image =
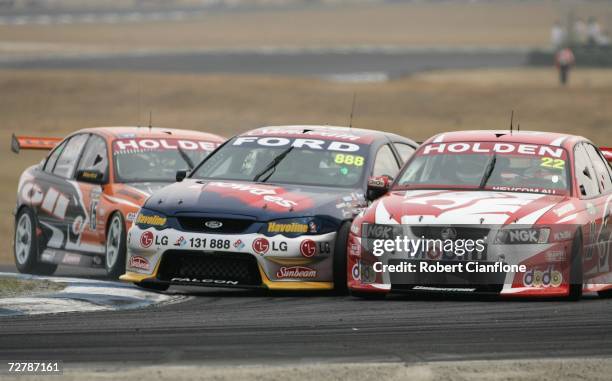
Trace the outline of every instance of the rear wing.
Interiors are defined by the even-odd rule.
[[[18,136],[13,134],[11,138],[11,150],[15,153],[19,153],[21,149],[40,150],[49,150],[55,147],[63,138],[47,137]]]
[[[611,165],[612,165],[612,147],[600,147],[600,149],[604,156]]]

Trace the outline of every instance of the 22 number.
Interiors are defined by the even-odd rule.
[[[560,159],[555,159],[548,157],[543,157],[542,159],[541,166],[551,168],[563,170],[565,165],[565,161]]]

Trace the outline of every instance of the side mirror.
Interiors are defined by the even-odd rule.
[[[176,172],[176,177],[175,177],[177,182],[181,182],[187,177],[187,173],[189,173],[185,170],[180,170]]]
[[[101,185],[105,183],[104,175],[101,171],[95,170],[78,170],[76,176],[76,181],[82,182]]]
[[[387,193],[390,187],[391,183],[391,177],[384,175],[377,177],[369,177],[367,184],[367,190],[366,197],[369,201],[373,201]]]

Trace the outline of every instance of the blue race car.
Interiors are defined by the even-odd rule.
[[[188,175],[184,172],[177,173],[177,182],[153,194],[142,207],[128,236],[127,273],[120,278],[146,288],[164,290],[171,285],[183,285],[304,290],[346,290],[346,245],[349,227],[354,216],[367,206],[366,192],[368,181],[390,181],[418,146],[416,142],[391,133],[353,128],[321,126],[281,126],[255,129],[232,138],[207,157]]]

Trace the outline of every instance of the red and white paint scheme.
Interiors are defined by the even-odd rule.
[[[612,294],[612,220],[612,169],[608,161],[612,160],[612,149],[598,147],[583,137],[553,133],[521,131],[464,131],[441,134],[426,140],[404,167],[386,194],[376,200],[352,222],[347,249],[347,273],[349,290],[360,296],[376,296],[398,291],[491,292],[506,296],[552,296],[578,299],[583,293],[596,292],[607,296]],[[484,288],[474,284],[460,288],[419,284],[405,285],[394,284],[388,273],[375,271],[373,264],[380,260],[362,245],[362,231],[364,224],[401,225],[414,233],[416,227],[439,225],[450,227],[466,224],[488,230],[487,260],[526,266],[526,272],[507,272],[503,282],[496,288]],[[524,226],[525,238],[536,229],[540,237],[532,242],[517,243],[498,239],[501,231]],[[439,258],[425,254],[424,260],[436,262]],[[400,253],[400,259],[408,261],[417,259]]]

